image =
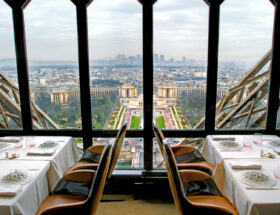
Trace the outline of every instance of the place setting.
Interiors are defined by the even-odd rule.
[[[0,196],[16,196],[21,190],[23,185],[27,184],[28,183],[32,180],[33,176],[32,171],[30,171],[26,169],[23,170],[19,169],[12,169],[14,170],[5,171],[0,173]]]
[[[245,170],[247,171],[243,171],[239,174],[239,178],[242,183],[246,185],[246,189],[259,190],[276,190],[280,189],[280,188],[276,179],[270,175],[260,170]]]
[[[23,144],[22,141],[22,137],[11,137],[8,136],[4,137],[0,137],[0,152],[6,151],[14,148],[16,149],[18,148],[22,148]]]
[[[243,148],[242,144],[239,143],[235,141],[227,140],[225,141],[219,141],[215,143],[216,145],[220,150],[221,151],[241,151]]]
[[[27,155],[28,156],[52,156],[55,152],[59,146],[59,143],[56,142],[51,140],[48,140],[33,146],[32,149],[28,150]]]
[[[280,180],[280,163],[276,165],[274,169],[273,174],[271,174],[272,171],[268,168],[267,164],[265,168],[263,165],[260,161],[249,160],[251,161],[231,161],[230,160],[229,165],[232,169],[236,171],[239,181],[246,185],[246,189],[259,190],[276,190],[280,189],[279,185],[278,180]],[[271,167],[275,166],[274,165],[275,164],[271,165],[272,163],[268,166]],[[266,171],[262,170],[265,169]]]
[[[6,151],[15,147],[16,146],[12,143],[8,142],[0,142],[0,152]]]
[[[264,142],[263,144],[267,147],[273,149],[274,152],[278,155],[280,155],[280,141],[279,139],[275,139],[275,140],[264,141]]]

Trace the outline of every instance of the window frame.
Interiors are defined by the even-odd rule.
[[[70,0],[76,5],[77,21],[79,71],[80,83],[88,83],[80,86],[82,129],[78,129],[40,130],[32,129],[31,111],[29,90],[28,61],[26,46],[26,40],[24,16],[24,10],[32,0],[22,0],[18,1],[10,0],[4,0],[12,9],[14,29],[14,36],[16,53],[17,71],[18,75],[23,130],[0,130],[0,136],[20,136],[31,135],[38,136],[42,135],[51,136],[65,136],[82,137],[84,149],[90,146],[93,138],[98,137],[112,138],[117,135],[118,130],[98,129],[92,129],[91,114],[89,64],[88,41],[87,9],[93,0]],[[276,125],[279,97],[279,78],[277,78],[277,74],[280,69],[280,50],[280,0],[268,0],[275,6],[272,52],[272,61],[269,97],[267,113],[266,126],[264,130],[255,129],[237,130],[219,130],[215,129],[215,122],[217,83],[218,62],[219,40],[220,6],[224,0],[204,0],[209,7],[208,45],[207,72],[207,82],[205,120],[205,125],[204,129],[198,130],[164,130],[163,132],[166,137],[178,137],[187,138],[200,137],[204,138],[208,135],[215,134],[250,134],[257,132],[279,135],[280,130],[277,130]],[[137,0],[142,5],[143,43],[143,107],[144,128],[136,130],[128,130],[126,136],[135,138],[139,137],[143,138],[144,146],[144,171],[153,171],[153,139],[154,137],[152,128],[153,116],[153,84],[153,6],[158,0]]]

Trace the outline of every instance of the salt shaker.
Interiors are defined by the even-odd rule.
[[[9,158],[9,152],[6,152],[5,154],[6,158]]]

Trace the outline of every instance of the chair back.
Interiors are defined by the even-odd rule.
[[[163,157],[166,165],[167,175],[168,173],[168,178],[171,190],[175,205],[179,214],[182,215],[184,215],[184,202],[182,198],[181,183],[178,173],[178,170],[174,160],[175,159],[171,157],[173,156],[171,149],[168,144],[164,141],[163,142]]]
[[[90,215],[95,215],[97,210],[97,208],[102,196],[109,168],[112,152],[112,144],[108,143],[104,148],[103,152],[101,156],[100,162],[97,169],[91,185],[88,197],[85,203],[85,208],[86,206],[88,210]]]
[[[127,122],[125,122],[122,126],[122,127],[119,131],[114,142],[112,146],[112,155],[109,167],[108,176],[108,178],[111,177],[112,174],[115,167],[122,148],[124,139],[126,134],[127,126]]]
[[[153,129],[156,140],[159,148],[162,154],[163,154],[163,141],[165,138],[161,130],[156,124],[157,123],[153,123]]]

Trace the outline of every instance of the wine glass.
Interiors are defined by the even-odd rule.
[[[262,143],[262,134],[260,133],[255,133],[253,137],[253,140],[254,144],[259,145],[263,144]]]
[[[20,142],[15,143],[15,148],[18,149],[22,147],[23,145],[23,144],[20,140]]]
[[[35,141],[34,137],[25,137],[25,142],[26,148],[30,148],[29,149],[34,147],[35,145]]]
[[[278,162],[274,171],[274,176],[278,179],[280,180],[280,163]]]
[[[250,135],[245,135],[243,139],[243,146],[247,148],[251,148],[252,146],[252,136]]]

